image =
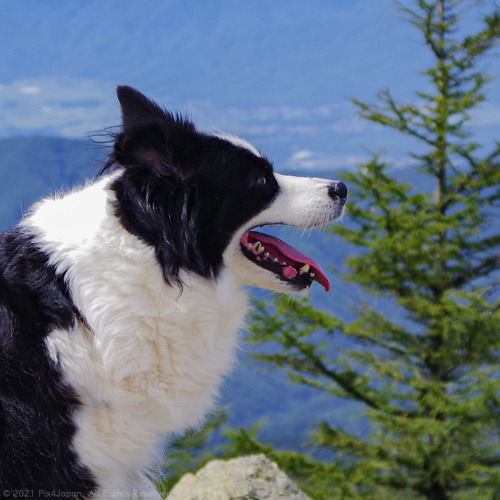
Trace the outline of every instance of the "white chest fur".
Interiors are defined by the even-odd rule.
[[[157,444],[166,433],[179,431],[199,423],[212,404],[222,377],[231,367],[239,329],[246,313],[246,295],[237,288],[235,277],[225,269],[216,281],[183,274],[184,290],[166,285],[152,249],[124,230],[113,214],[109,201],[110,194],[101,183],[58,200],[44,200],[24,223],[25,228],[38,235],[36,243],[50,255],[50,262],[65,275],[75,304],[88,324],[78,323],[73,331],[53,331],[46,340],[49,353],[62,369],[66,380],[76,391],[83,404],[75,416],[77,427],[73,445],[83,463],[89,466],[102,488],[108,490],[124,490],[134,487],[138,472],[154,462]]]

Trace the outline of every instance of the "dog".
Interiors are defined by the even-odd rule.
[[[143,473],[161,459],[162,437],[199,425],[216,400],[218,386],[229,369],[247,309],[246,284],[280,292],[307,293],[314,281],[330,290],[328,278],[316,262],[283,241],[255,229],[270,224],[284,224],[308,229],[342,217],[348,189],[342,182],[276,174],[270,162],[252,144],[228,134],[199,132],[191,121],[167,111],[130,86],[119,86],[117,92],[122,114],[122,127],[112,138],[114,146],[99,175],[85,187],[38,202],[14,229],[0,235],[0,491],[5,495],[44,498],[53,495],[86,498],[159,496]]]

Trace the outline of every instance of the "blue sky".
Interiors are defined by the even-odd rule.
[[[116,84],[128,83],[170,108],[187,114],[203,129],[216,128],[247,137],[280,166],[289,169],[341,169],[363,160],[367,155],[366,148],[375,151],[385,150],[396,163],[412,145],[358,118],[349,100],[354,97],[373,102],[378,91],[389,87],[397,98],[411,100],[415,90],[423,90],[428,83],[419,73],[432,63],[418,32],[404,21],[392,1],[380,0],[129,0],[44,0],[2,0],[0,21],[0,137],[20,135],[54,135],[77,138],[119,122],[119,110],[115,96]],[[500,62],[492,57],[486,66],[489,73],[498,79],[490,86],[489,99],[474,116],[474,124],[487,141],[499,136],[500,128]]]

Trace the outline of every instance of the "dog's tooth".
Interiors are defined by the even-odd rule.
[[[310,269],[310,265],[308,264],[304,264],[301,268],[300,266],[300,271],[304,272],[308,272]]]
[[[247,248],[251,250],[253,250],[254,246],[254,244],[252,243],[248,243],[248,244]]]
[[[270,253],[268,252],[266,252],[264,256],[267,258],[271,257],[270,256]]]
[[[278,258],[274,258],[274,262],[279,263],[279,259]]]
[[[315,273],[310,273],[311,278],[312,277],[315,277]]]

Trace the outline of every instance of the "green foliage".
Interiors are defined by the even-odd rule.
[[[399,182],[396,170],[377,157],[343,177],[352,192],[348,226],[335,226],[331,231],[359,249],[348,259],[345,279],[359,285],[367,292],[354,321],[345,324],[327,313],[318,311],[308,302],[276,297],[271,308],[262,303],[256,303],[253,321],[254,342],[275,345],[274,354],[258,354],[260,360],[286,369],[292,380],[338,397],[354,399],[364,404],[371,428],[369,436],[352,435],[343,427],[320,422],[312,438],[318,449],[330,449],[335,459],[328,465],[304,456],[296,459],[300,470],[291,465],[288,453],[261,448],[276,459],[282,467],[304,483],[313,498],[324,498],[329,488],[333,498],[364,498],[491,499],[500,489],[500,302],[499,298],[500,230],[498,223],[500,200],[500,144],[489,149],[473,141],[470,112],[486,98],[485,86],[489,79],[477,69],[479,61],[500,38],[500,12],[484,16],[481,29],[471,35],[461,35],[461,9],[472,7],[462,0],[415,1],[415,8],[401,8],[409,20],[421,33],[434,58],[434,65],[424,73],[429,79],[429,90],[417,93],[419,104],[398,103],[387,90],[379,94],[378,106],[354,100],[363,118],[415,138],[419,148],[409,156],[422,182],[412,185]],[[386,317],[377,310],[374,295],[393,302],[394,314]],[[349,340],[336,356],[331,350],[331,344],[339,335]],[[241,432],[238,439],[259,449],[255,436]],[[328,470],[328,485],[311,480]],[[432,191],[422,188],[432,181]]]

